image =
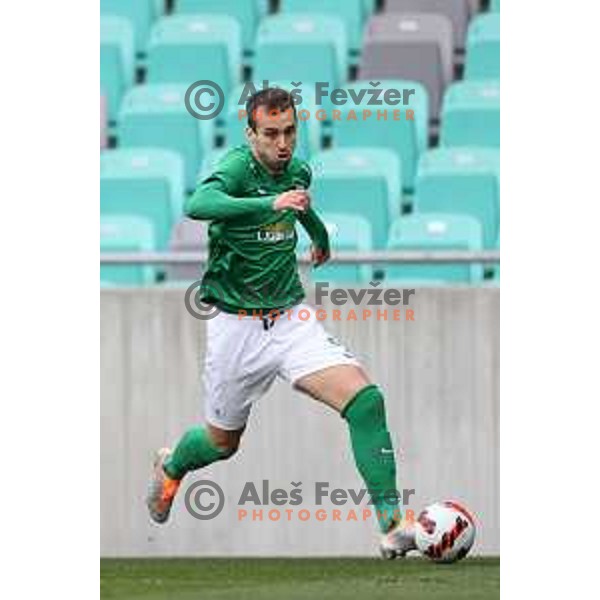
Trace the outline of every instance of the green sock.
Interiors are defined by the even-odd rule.
[[[377,385],[369,385],[359,391],[356,395],[344,408],[341,415],[348,422],[355,461],[359,472],[365,482],[373,503],[380,528],[384,533],[388,531],[395,517],[399,516],[399,501],[389,496],[389,490],[396,490],[396,468],[395,457],[390,435],[387,429],[384,398]],[[388,498],[384,497],[388,491]]]
[[[214,443],[205,427],[193,427],[186,432],[178,443],[174,451],[164,465],[164,470],[168,477],[173,479],[180,480],[190,471],[204,467],[216,461],[224,459],[231,455],[233,452],[217,447]]]

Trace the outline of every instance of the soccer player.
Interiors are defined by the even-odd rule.
[[[304,293],[297,270],[295,225],[298,220],[312,239],[312,262],[317,267],[328,260],[330,252],[327,230],[312,208],[310,195],[311,171],[306,163],[293,157],[297,134],[296,110],[289,92],[273,87],[257,92],[247,101],[247,143],[228,152],[211,175],[202,182],[184,205],[188,218],[209,221],[209,263],[201,285],[202,300],[221,309],[217,316],[206,321],[207,346],[203,376],[205,391],[205,426],[192,426],[179,441],[173,451],[165,448],[157,452],[147,502],[151,518],[160,524],[166,521],[179,486],[186,473],[231,457],[238,448],[253,402],[265,393],[277,376],[289,381],[294,388],[331,407],[346,421],[356,465],[372,498],[382,536],[380,551],[385,558],[401,557],[414,548],[414,527],[398,519],[399,505],[385,493],[396,489],[396,463],[390,435],[387,428],[384,397],[379,387],[372,383],[354,355],[327,333],[315,317],[315,309],[303,303]],[[300,310],[309,310],[310,318],[304,321],[297,317]]]

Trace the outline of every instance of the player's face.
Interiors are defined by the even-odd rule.
[[[248,139],[258,160],[270,171],[275,173],[283,171],[292,158],[296,142],[297,130],[293,110],[283,111],[274,111],[270,113],[265,110],[259,110],[256,116],[256,132],[250,128],[247,129]]]

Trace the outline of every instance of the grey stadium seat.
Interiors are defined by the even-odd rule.
[[[185,218],[184,218],[173,227],[169,248],[170,252],[202,252],[207,250],[207,227],[205,223]],[[195,264],[172,264],[167,266],[166,275],[168,281],[194,281],[200,279],[202,266]]]
[[[408,14],[386,13],[372,17],[366,29],[364,47],[359,68],[358,79],[364,80],[398,79],[419,81],[426,87],[430,98],[430,118],[438,118],[444,88],[453,80],[453,48],[452,25],[447,16],[429,14]]]
[[[465,41],[466,31],[471,10],[469,0],[386,0],[385,7],[385,12],[390,13],[432,13],[446,16],[452,21],[455,47],[461,49],[465,48]]]

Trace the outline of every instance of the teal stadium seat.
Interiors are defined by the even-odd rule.
[[[393,224],[390,230],[388,249],[393,250],[407,250],[438,251],[443,250],[480,251],[482,247],[482,231],[480,223],[472,217],[440,213],[422,213],[399,218]],[[386,281],[432,280],[450,283],[477,283],[483,279],[483,267],[478,264],[414,264],[405,264],[387,265],[385,271]]]
[[[405,191],[410,192],[413,187],[417,163],[420,155],[427,149],[428,139],[428,95],[424,86],[417,82],[384,80],[377,89],[387,90],[380,95],[379,100],[383,101],[385,93],[389,90],[415,90],[415,94],[409,95],[408,105],[401,103],[394,105],[385,103],[381,106],[368,106],[371,95],[367,92],[360,104],[355,103],[350,96],[343,106],[337,106],[329,101],[327,105],[327,112],[331,114],[333,110],[341,111],[340,120],[332,120],[332,138],[334,147],[376,146],[391,150],[397,153],[401,160],[402,178]],[[343,88],[349,92],[353,91],[358,95],[363,90],[376,89],[371,86],[369,81],[358,81]],[[377,112],[387,110],[387,120],[377,118]],[[406,120],[406,110],[414,110],[414,120]],[[364,109],[372,111],[372,115],[366,119],[362,117]],[[347,120],[351,110],[355,111],[357,119]],[[399,110],[399,120],[394,120],[394,110]]]
[[[255,54],[253,79],[259,81],[266,80],[288,85],[294,82],[302,82],[304,89],[310,82],[323,81],[330,82],[332,88],[338,87],[346,81],[348,65],[347,52],[348,44],[344,23],[341,18],[316,14],[307,15],[280,14],[264,18],[259,28]]]
[[[115,122],[123,95],[129,86],[134,84],[134,47],[133,30],[129,21],[122,17],[111,17],[103,16],[100,25],[101,50],[100,57],[100,80],[101,88],[106,96],[107,102],[108,117],[110,122]]]
[[[390,279],[385,279],[385,288],[411,288],[416,289],[438,287],[447,287],[447,282],[443,280],[431,279],[417,279],[409,275],[402,278]]]
[[[126,215],[118,216],[101,216],[100,223],[100,251],[107,254],[121,252],[150,252],[156,250],[154,231],[151,221],[137,216]],[[136,286],[154,283],[156,276],[156,269],[151,265],[114,265],[102,264],[100,269],[101,287],[112,287],[116,285]]]
[[[367,147],[358,148],[327,150],[315,156],[311,162],[313,176],[311,188],[315,204],[321,211],[357,215],[362,215],[369,219],[373,233],[373,247],[379,249],[386,248],[388,230],[394,219],[401,214],[401,189],[400,162],[397,155],[390,150]]]
[[[498,265],[497,264],[493,271],[492,280],[493,281],[495,285],[499,286],[500,284],[500,266]]]
[[[148,219],[153,225],[157,250],[165,251],[168,247],[168,242],[173,224],[181,217],[184,197],[183,162],[179,155],[170,151],[151,148],[136,148],[105,151],[101,153],[100,180],[100,206],[101,216],[132,215]]]
[[[363,30],[365,21],[365,12],[363,4],[363,0],[281,0],[281,7],[280,9],[282,13],[297,13],[322,14],[334,16],[342,18],[345,24],[348,42],[348,46],[351,51],[356,52],[360,50],[362,43]]]
[[[500,0],[491,0],[490,9],[491,11],[496,12],[500,12]]]
[[[445,94],[442,112],[441,127],[441,146],[480,146],[499,147],[500,141],[500,87],[498,81],[463,81],[452,84]]]
[[[351,251],[356,252],[370,252],[373,248],[372,244],[373,236],[371,224],[365,217],[346,213],[324,213],[320,215],[329,233],[330,247],[332,254]],[[372,279],[372,272],[371,265],[365,264],[358,264],[354,265],[328,263],[311,271],[310,278],[314,281],[327,281],[342,284],[366,284]],[[297,228],[299,240],[297,249],[301,255],[310,251],[311,241],[300,223]]]
[[[187,87],[198,80],[209,80],[218,84],[226,96],[234,85],[240,81],[242,52],[240,24],[233,17],[220,15],[173,15],[161,18],[152,29],[148,53],[148,83],[172,83],[183,84]]]
[[[241,27],[243,48],[247,52],[253,50],[256,32],[262,13],[261,2],[257,0],[176,0],[175,7],[176,14],[214,14],[227,15],[236,18]]]
[[[302,103],[297,107],[297,113],[303,109],[309,110],[310,118],[304,118],[299,113],[298,124],[298,135],[296,151],[296,155],[300,158],[307,160],[315,153],[321,149],[321,136],[322,132],[321,123],[315,117],[317,108],[314,97],[314,86],[301,86]],[[247,97],[254,92],[251,85],[247,89],[245,84],[235,90],[230,96],[228,105],[225,136],[227,145],[234,146],[245,143],[245,129],[247,125],[247,119],[241,111],[245,111]],[[258,91],[262,89],[262,84],[255,83],[254,90]],[[270,81],[269,84],[274,87],[278,87],[277,82]],[[278,86],[284,89],[292,90],[289,85]]]
[[[149,34],[153,21],[160,16],[156,0],[100,0],[100,9],[101,15],[122,17],[127,19],[130,23],[132,27],[134,38],[134,44],[135,50],[138,55],[143,55],[145,52]]]
[[[496,13],[487,13],[479,16],[472,21],[468,31],[466,57],[465,78],[469,80],[480,79],[500,79],[500,15]]]
[[[179,85],[145,85],[133,87],[123,100],[119,121],[118,137],[120,147],[152,147],[168,149],[177,152],[182,156],[184,162],[186,190],[192,190],[195,186],[197,173],[206,152],[212,149],[214,141],[215,121],[195,119],[187,112],[184,101],[186,87]]]
[[[101,93],[100,100],[100,148],[103,149],[108,147],[108,119],[107,114],[106,99],[105,95]]]
[[[429,151],[422,156],[419,165],[416,184],[415,209],[416,213],[451,213],[471,216],[480,222],[482,226],[484,247],[494,250],[499,232],[500,194],[499,188],[500,182],[500,158],[499,151],[494,149],[461,147],[459,148],[441,148]]]
[[[367,17],[374,13],[376,8],[377,0],[363,0],[363,10],[366,17]]]

